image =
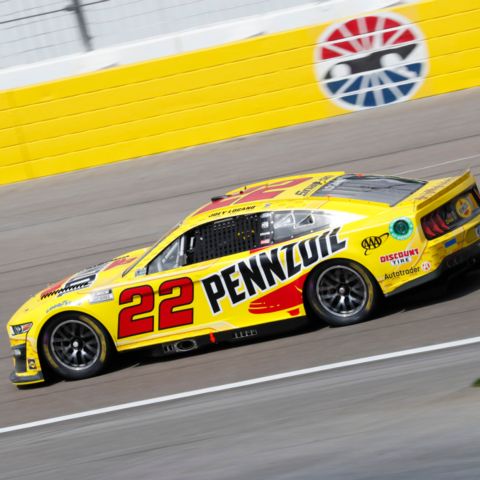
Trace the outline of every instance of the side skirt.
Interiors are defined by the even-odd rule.
[[[307,325],[309,321],[307,317],[296,317],[272,322],[265,324],[261,324],[203,335],[180,340],[175,342],[160,343],[152,347],[145,347],[153,352],[154,357],[166,356],[181,353],[186,353],[206,347],[206,346],[248,343],[253,340],[273,336],[277,336],[295,331]]]

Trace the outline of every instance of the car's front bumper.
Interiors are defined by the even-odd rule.
[[[10,381],[16,385],[28,385],[33,384],[40,383],[44,382],[44,378],[42,373],[40,372],[36,374],[32,375],[18,375],[17,372],[13,371],[10,375]]]
[[[16,385],[26,385],[44,382],[44,377],[41,370],[37,353],[32,349],[30,343],[25,340],[16,340],[11,342],[13,356],[14,370],[10,375],[10,381]]]

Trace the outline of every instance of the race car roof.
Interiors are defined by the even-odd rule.
[[[423,186],[425,182],[394,177],[374,175],[350,174],[343,172],[321,172],[280,178],[247,185],[228,192],[224,195],[213,197],[210,202],[200,208],[186,219],[187,223],[199,221],[200,217],[217,218],[253,212],[263,208],[271,209],[288,207],[308,208],[309,203],[314,207],[321,203],[329,202],[332,208],[348,209],[348,205],[341,205],[342,201],[357,202],[383,208],[394,205],[404,199]]]
[[[354,175],[350,174],[340,176],[336,178],[314,191],[312,195],[318,197],[331,196],[329,197],[347,198],[384,203],[393,206],[400,202],[419,189],[427,182],[422,181],[389,176],[369,175]]]

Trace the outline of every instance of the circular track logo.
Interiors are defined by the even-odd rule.
[[[427,49],[421,31],[407,19],[397,14],[386,12],[353,19],[333,25],[326,29],[319,38],[315,51],[315,65],[316,75],[323,91],[334,103],[348,110],[358,110],[386,105],[406,100],[412,97],[421,85],[427,73]]]

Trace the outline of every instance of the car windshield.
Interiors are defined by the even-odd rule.
[[[160,238],[157,242],[156,242],[149,248],[132,264],[126,269],[123,271],[122,276],[126,275],[136,267],[145,258],[164,240],[180,227],[181,223],[180,223],[175,226],[169,230],[163,235]]]

